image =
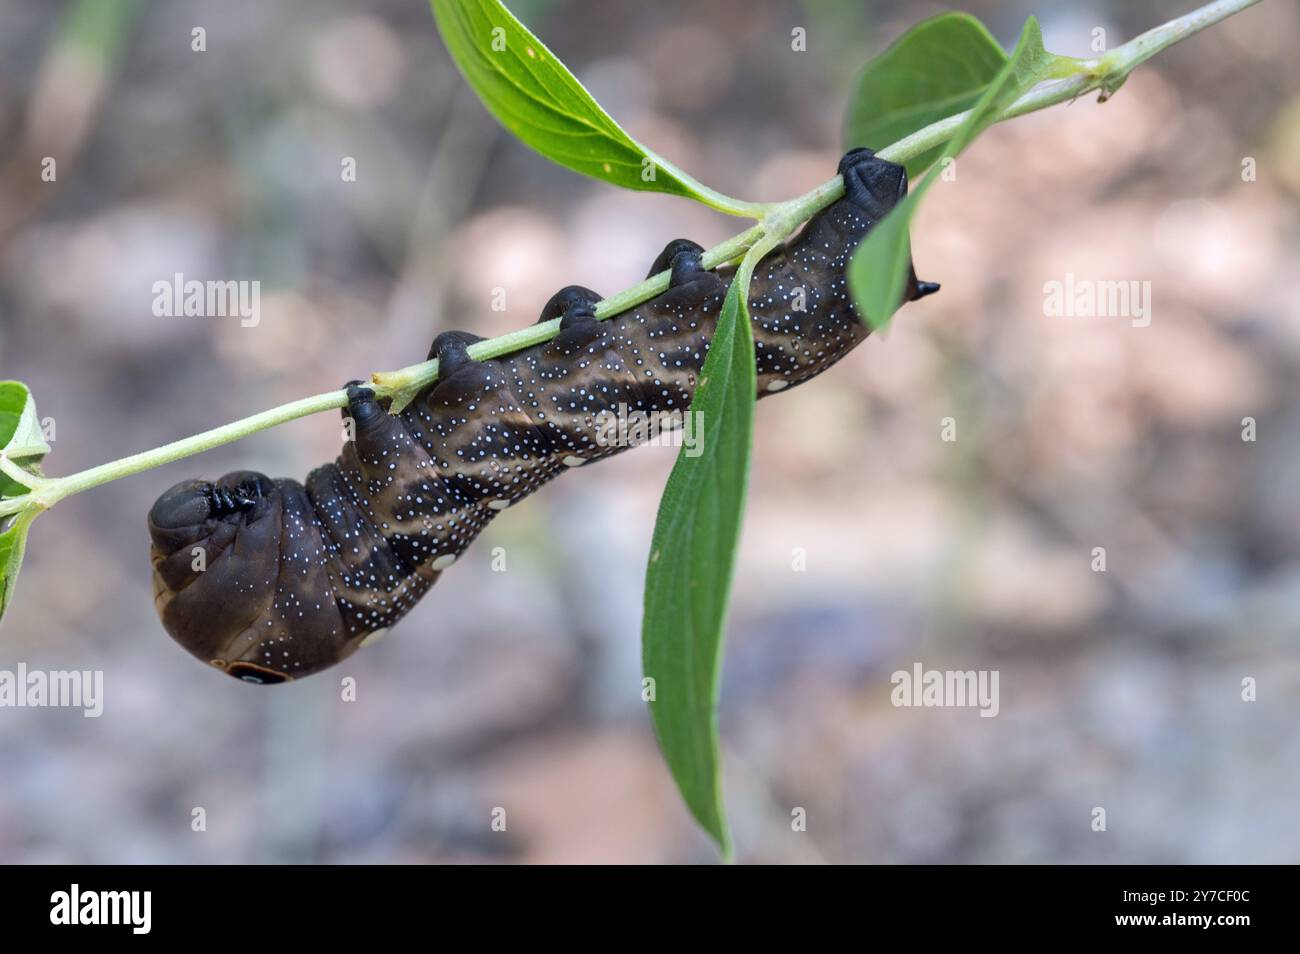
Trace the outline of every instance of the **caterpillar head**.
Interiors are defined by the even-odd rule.
[[[323,598],[331,591],[322,565],[305,557],[299,562],[283,562],[281,553],[305,542],[303,534],[285,532],[302,526],[292,512],[293,487],[301,497],[301,487],[272,480],[257,472],[233,472],[214,482],[187,480],[172,487],[157,500],[148,516],[156,609],[168,633],[193,656],[235,677],[252,683],[281,683],[332,664],[351,650],[339,637],[343,627],[332,599]],[[285,624],[286,615],[311,608],[291,634]],[[286,566],[295,570],[293,581],[285,581]]]

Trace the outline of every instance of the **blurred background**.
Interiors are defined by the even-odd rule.
[[[1300,7],[1269,0],[1149,62],[1104,106],[1091,97],[991,129],[932,192],[912,233],[917,272],[944,287],[813,384],[759,407],[752,487],[729,634],[721,711],[729,802],[741,862],[1292,862],[1300,860],[1300,505],[1300,62],[1294,54]],[[558,286],[578,282],[609,294],[635,283],[671,237],[716,244],[745,225],[678,198],[620,191],[549,164],[498,128],[457,75],[424,2],[1,1],[0,34],[0,377],[24,379],[57,429],[46,471],[63,475],[423,357],[433,336],[451,328],[491,336],[527,325]],[[0,862],[698,862],[716,857],[681,805],[659,756],[640,692],[641,588],[656,504],[675,451],[648,447],[566,477],[502,518],[387,639],[325,674],[272,690],[243,685],[202,666],[169,640],[154,616],[144,516],[175,480],[245,468],[298,478],[339,451],[339,425],[330,413],[70,498],[38,521],[0,645],[0,669],[103,669],[106,711],[98,721],[64,709],[0,709]],[[833,174],[854,73],[911,24],[950,6],[924,2],[513,2],[509,3],[631,133],[715,188],[752,200],[791,198]],[[1039,16],[1050,50],[1086,57],[1097,26],[1114,46],[1197,2],[970,2],[963,4],[1009,46],[1027,14]],[[890,674],[913,666],[1000,671],[1000,714],[892,707]],[[152,317],[153,282],[186,278],[261,280],[261,322]],[[1151,282],[1151,323],[1044,315],[1044,283],[1076,278]],[[57,183],[40,181],[43,156],[57,157]],[[357,702],[341,701],[341,677],[357,679]],[[940,440],[942,418],[956,418],[957,441]],[[807,30],[807,52],[791,51],[793,28]],[[507,831],[490,830],[493,808],[506,808]],[[506,548],[506,572],[492,572],[492,548]],[[356,159],[356,182],[341,181],[342,158]],[[1092,831],[1093,808],[1106,808],[1107,832]],[[1258,701],[1242,701],[1244,678],[1257,679]],[[206,809],[207,831],[191,831],[193,808]],[[1242,418],[1257,421],[1258,440],[1242,441]],[[191,50],[193,28],[206,28],[206,52]]]

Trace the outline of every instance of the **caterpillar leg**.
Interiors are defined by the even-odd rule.
[[[429,416],[430,431],[420,442],[439,469],[454,471],[443,478],[443,487],[459,511],[489,499],[493,501],[512,499],[521,474],[546,456],[550,443],[539,439],[539,430],[521,406],[515,390],[514,368],[507,360],[476,361],[467,354],[467,346],[480,338],[461,332],[447,332],[433,341],[432,356],[439,360],[440,376],[423,400]],[[481,512],[447,538],[457,553],[467,545],[484,522]],[[490,510],[502,509],[502,505],[487,504]]]
[[[549,349],[558,354],[566,356],[584,348],[601,335],[602,328],[595,314],[595,307],[602,297],[596,292],[582,286],[570,285],[556,292],[544,307],[538,319],[538,324],[560,317],[560,330]]]
[[[906,196],[908,189],[907,173],[903,166],[877,158],[870,148],[858,148],[849,151],[841,158],[838,169],[844,180],[847,200],[860,208],[874,224],[882,219]],[[940,288],[939,283],[919,281],[909,265],[909,279],[903,300],[915,300],[937,292]]]
[[[669,242],[651,265],[648,277],[666,270],[670,271],[669,290],[661,298],[662,303],[671,307],[693,308],[704,302],[712,295],[725,294],[726,284],[716,273],[706,270],[703,265],[703,247],[689,239],[679,238]]]
[[[354,429],[337,462],[314,470],[305,485],[326,538],[335,552],[349,555],[332,587],[339,596],[349,640],[392,625],[429,585],[426,575],[411,570],[431,559],[433,532],[427,511],[412,504],[417,497],[434,497],[440,485],[427,451],[414,440],[401,417],[391,415],[379,404],[372,389],[353,381],[346,386],[349,402],[343,413]]]
[[[906,171],[903,166],[877,158],[872,150],[865,148],[849,150],[840,160],[838,170],[844,181],[846,199],[864,211],[873,222],[879,221],[907,195],[908,181]]]
[[[671,285],[680,285],[687,281],[698,271],[702,269],[702,254],[704,249],[697,243],[683,237],[670,241],[652,263],[647,277],[651,277],[663,271],[672,269]]]
[[[426,360],[439,359],[439,378],[447,377],[464,364],[473,360],[467,353],[467,347],[485,339],[481,336],[461,331],[448,331],[438,335],[431,344]]]
[[[468,346],[484,339],[480,336],[460,331],[449,331],[438,335],[433,341],[428,355],[429,359],[437,359],[439,363],[439,376],[428,396],[428,402],[432,407],[457,405],[480,393],[487,383],[488,372],[483,362],[475,361],[468,353]]]
[[[419,459],[428,459],[415,444],[400,418],[389,414],[379,403],[373,390],[359,381],[350,381],[346,386],[349,402],[343,413],[344,420],[353,422],[352,439],[344,449],[342,458],[345,468],[354,462],[366,480],[388,483],[389,463],[399,455],[413,454]]]
[[[351,380],[344,385],[348,398],[348,405],[342,409],[343,420],[353,420],[358,430],[371,427],[383,417],[389,417],[375,399],[374,392],[360,380]]]
[[[467,343],[474,337],[454,332],[438,336],[433,349],[441,367],[449,368],[449,377],[439,379],[423,400],[428,428],[418,440],[430,460],[436,481],[407,493],[408,502],[413,495],[433,501],[432,528],[437,546],[428,567],[437,572],[450,566],[491,518],[543,482],[548,471],[553,471],[551,430],[540,397],[555,381],[543,368],[554,341],[531,350],[531,363],[518,364],[508,358],[478,361],[467,355]],[[596,301],[600,296],[588,291],[583,300]],[[555,308],[559,295],[546,307]],[[597,324],[587,310],[591,325]]]

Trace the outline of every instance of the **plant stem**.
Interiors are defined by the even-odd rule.
[[[347,405],[346,391],[338,390],[298,400],[199,434],[61,478],[37,478],[32,493],[0,500],[0,516],[31,509],[43,509],[74,493],[208,450],[294,419]],[[1252,5],[1260,0],[1218,0],[1142,34],[1095,60],[1077,60],[1078,73],[1039,84],[996,116],[995,122],[1013,118],[1073,99],[1094,90],[1102,90],[1103,98],[1121,85],[1131,70],[1155,54]],[[789,235],[797,225],[843,196],[843,181],[838,175],[801,196],[782,203],[764,204],[727,202],[720,210],[757,217],[758,224],[704,252],[704,266],[709,269],[736,262],[765,237]],[[438,377],[436,359],[392,371],[372,374],[373,387],[379,397],[391,399],[391,408],[395,413]],[[878,151],[879,157],[899,163],[946,142],[968,114],[964,112],[938,121]],[[471,345],[469,355],[480,360],[495,358],[550,340],[558,332],[559,318]],[[598,303],[595,316],[604,319],[623,312],[662,293],[668,287],[669,273],[664,271]]]
[[[1152,29],[1116,48],[1104,56],[1101,61],[1113,75],[1117,74],[1123,76],[1157,53],[1197,33],[1260,1],[1258,0],[1218,0]]]
[[[341,389],[294,401],[239,420],[162,446],[60,478],[47,478],[40,480],[30,496],[39,506],[49,507],[66,497],[98,485],[149,469],[207,450],[297,418],[347,405],[346,391]]]
[[[13,462],[4,452],[0,452],[0,472],[6,475],[16,482],[30,489],[35,486],[41,478],[23,469]]]
[[[700,182],[677,166],[638,142],[639,147],[659,166],[674,177],[690,186],[698,194],[698,198],[711,208],[730,215],[757,219],[762,218],[770,204],[745,201],[724,195]]]

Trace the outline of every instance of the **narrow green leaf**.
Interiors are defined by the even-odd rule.
[[[845,148],[864,146],[879,150],[932,123],[970,108],[996,77],[1007,61],[1006,53],[979,20],[965,13],[945,13],[915,25],[881,54],[868,62],[860,75],[846,115]],[[905,162],[909,176],[916,177],[934,162],[943,150],[943,143]]]
[[[940,165],[934,165],[922,180],[870,233],[855,253],[848,270],[850,288],[862,318],[874,328],[883,326],[899,306],[906,284],[909,253],[909,224],[920,201],[940,173]],[[996,121],[1000,112],[1043,79],[1050,76],[1059,59],[1044,49],[1037,19],[1030,17],[1025,24],[1015,50],[944,147],[940,157],[957,156],[980,132]]]
[[[440,33],[460,71],[494,117],[524,143],[550,159],[577,172],[630,189],[678,194],[733,214],[752,214],[747,203],[716,193],[629,136],[597,103],[564,64],[499,1],[495,0],[430,0]]]
[[[17,381],[0,381],[0,451],[6,459],[6,466],[14,465],[29,473],[36,472],[38,461],[51,450],[43,438],[34,400],[27,386]],[[28,530],[39,511],[26,510],[9,517],[0,517],[0,621],[4,616],[12,597],[23,559]],[[0,498],[9,498],[29,493],[28,487],[0,471]]]
[[[717,709],[728,599],[746,495],[756,390],[755,357],[746,299],[750,273],[742,265],[725,299],[691,410],[700,414],[700,454],[690,458],[684,445],[661,498],[647,571],[642,644],[644,677],[654,680],[650,710],[664,757],[689,810],[729,858],[730,837],[723,804]]]
[[[22,565],[28,531],[38,512],[34,510],[22,512],[11,518],[0,518],[0,525],[3,529],[0,533],[0,621],[4,618],[15,588],[16,580]],[[6,527],[5,520],[11,521]]]

